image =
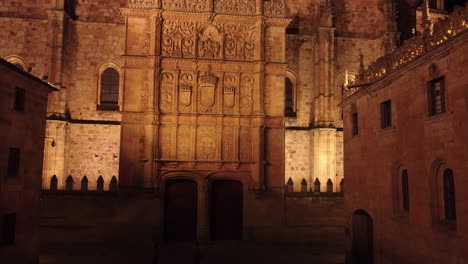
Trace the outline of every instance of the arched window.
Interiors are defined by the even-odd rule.
[[[119,111],[120,95],[122,88],[120,68],[116,63],[112,62],[106,62],[99,67],[98,74],[98,85],[99,83],[98,91],[98,95],[97,110],[112,111]]]
[[[407,168],[398,160],[394,165],[394,171],[392,174],[392,180],[393,184],[392,185],[394,205],[394,212],[396,216],[405,217],[409,215],[410,206],[409,185],[409,174]]]
[[[295,103],[294,100],[294,84],[292,80],[288,77],[286,77],[285,80],[285,116],[288,117],[296,117]]]
[[[100,106],[100,110],[107,110],[112,111],[119,110],[119,97],[120,77],[119,72],[113,68],[106,68],[101,74],[101,91]]]
[[[402,209],[407,212],[409,211],[410,205],[409,196],[409,192],[408,173],[406,169],[402,171],[401,178],[401,187],[402,205]]]
[[[455,181],[455,176],[454,172],[445,161],[438,159],[434,161],[432,166],[431,185],[431,197],[432,203],[431,207],[433,210],[433,223],[446,227],[451,230],[456,230],[456,204]]]
[[[444,170],[443,175],[443,188],[444,210],[444,214],[445,220],[450,221],[455,221],[456,219],[456,211],[455,192],[454,175],[452,170],[448,168]]]

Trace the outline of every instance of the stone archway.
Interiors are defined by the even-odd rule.
[[[356,210],[352,215],[352,264],[373,264],[373,223],[372,219],[366,211],[360,210]]]
[[[196,240],[197,230],[198,191],[196,181],[184,179],[175,179],[167,182],[165,186],[164,199],[164,237],[166,241],[177,240]]]
[[[212,183],[210,196],[211,198],[211,240],[242,240],[243,236],[243,185],[241,182],[232,180],[217,180]]]

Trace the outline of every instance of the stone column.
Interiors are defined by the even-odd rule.
[[[322,128],[311,130],[311,170],[312,174],[311,177],[314,182],[318,178],[321,184],[320,191],[322,192],[326,192],[326,183],[329,178],[333,181],[334,190],[336,190],[337,183],[335,182],[336,176],[336,129],[332,128]]]
[[[125,77],[122,109],[121,138],[121,148],[119,177],[120,191],[144,188],[155,188],[157,183],[155,179],[157,168],[156,158],[158,146],[158,134],[157,130],[159,117],[159,111],[157,105],[158,78],[160,65],[160,53],[161,11],[157,3],[148,2],[130,1],[129,6],[132,8],[122,8],[121,12],[126,22],[126,42],[124,70]]]

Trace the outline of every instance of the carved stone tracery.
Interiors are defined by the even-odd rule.
[[[219,13],[236,14],[247,14],[252,15],[256,14],[257,10],[256,1],[252,0],[215,0],[215,11]]]

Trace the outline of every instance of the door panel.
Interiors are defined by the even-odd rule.
[[[196,182],[189,180],[175,180],[167,182],[165,193],[165,211],[164,232],[166,240],[196,240],[197,218],[197,213],[198,195]]]
[[[215,181],[212,186],[211,193],[211,235],[213,240],[242,240],[243,222],[243,187],[240,182],[236,181],[222,180],[224,181]]]
[[[373,264],[373,226],[371,217],[365,212],[361,210],[359,210],[353,213],[352,220],[352,264]]]

